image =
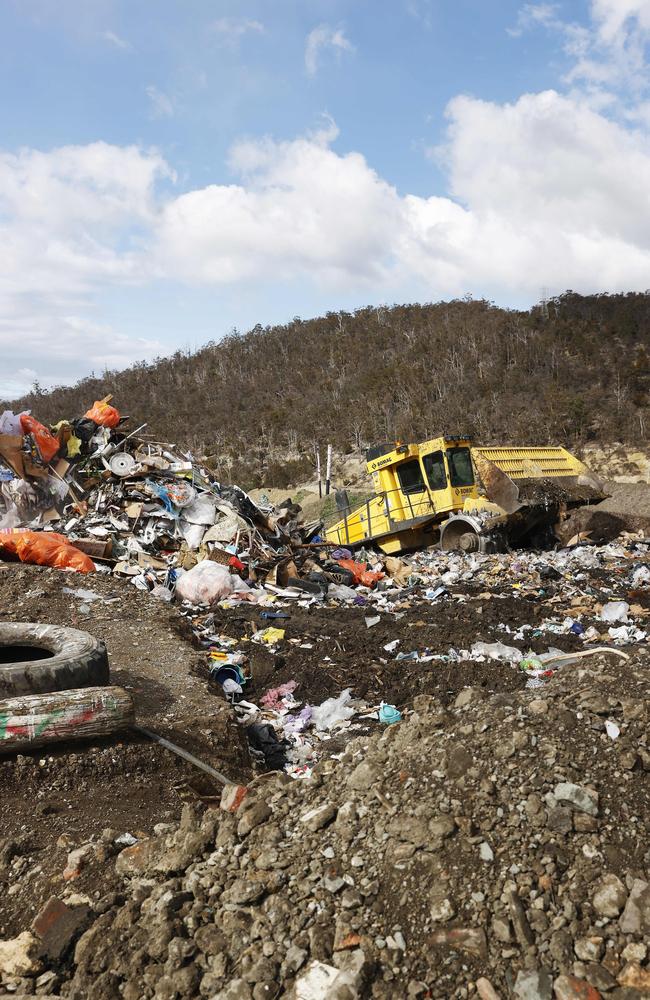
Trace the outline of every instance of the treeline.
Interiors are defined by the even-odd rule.
[[[179,353],[44,393],[38,390],[2,406],[29,408],[45,423],[81,414],[93,400],[111,391],[120,410],[131,415],[133,428],[146,420],[150,434],[208,457],[222,476],[250,487],[260,482],[284,486],[308,470],[315,443],[330,443],[345,453],[377,441],[423,439],[443,432],[468,435],[480,443],[565,443],[575,448],[587,440],[646,442],[650,423],[650,294],[582,296],[569,292],[529,311],[505,310],[485,301],[470,300],[361,309],[273,327],[256,327],[245,335],[235,333],[192,354]]]

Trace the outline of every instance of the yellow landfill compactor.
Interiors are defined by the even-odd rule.
[[[438,544],[444,550],[461,550],[467,552],[499,552],[516,546],[547,544],[554,524],[571,508],[604,499],[603,483],[563,447],[473,447],[467,438],[438,437],[419,444],[394,444],[369,449],[366,455],[368,468],[376,495],[354,510],[350,509],[345,494],[336,494],[341,519],[325,531],[327,541],[350,547],[373,544],[388,554]]]

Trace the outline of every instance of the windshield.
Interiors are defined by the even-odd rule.
[[[470,452],[468,448],[464,447],[448,448],[447,455],[451,484],[455,487],[462,487],[474,485],[474,476]]]
[[[447,485],[447,480],[442,451],[437,451],[423,456],[423,463],[429,484],[430,489],[433,491],[445,489]]]

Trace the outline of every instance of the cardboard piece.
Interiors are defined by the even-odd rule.
[[[22,436],[16,435],[0,434],[0,455],[16,474],[21,478],[25,478],[25,473],[23,461],[23,455],[21,450],[23,441]]]

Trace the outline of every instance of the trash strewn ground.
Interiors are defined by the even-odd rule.
[[[650,630],[650,541],[640,520],[631,532],[617,521],[602,545],[580,528],[565,548],[491,555],[423,551],[399,558],[326,547],[290,496],[278,506],[219,483],[188,456],[119,429],[94,430],[66,473],[69,490],[51,506],[30,478],[5,477],[2,490],[15,548],[0,565],[0,620],[51,623],[86,629],[107,643],[112,681],[132,693],[139,721],[229,777],[226,788],[134,731],[112,740],[0,759],[3,826],[0,844],[0,995],[55,995],[75,1000],[183,1000],[199,996],[234,1000],[391,997],[641,1000],[650,996],[650,843],[648,645]],[[18,561],[51,533],[51,526],[97,567],[83,574]],[[13,532],[35,531],[30,550]],[[634,507],[630,485],[618,507]],[[34,440],[27,461],[38,466]]]

